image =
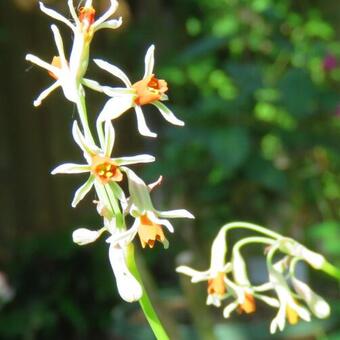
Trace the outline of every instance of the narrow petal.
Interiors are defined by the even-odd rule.
[[[41,2],[39,2],[40,8],[40,10],[49,16],[55,19],[64,23],[74,31],[75,29],[75,28],[70,21],[60,14],[54,10],[48,8],[44,6],[45,5]]]
[[[153,210],[153,207],[148,188],[144,181],[140,178],[130,169],[126,167],[121,167],[121,170],[127,174],[129,191],[131,196],[130,199],[135,206],[136,206],[140,213],[143,213],[148,210]]]
[[[100,17],[97,19],[93,25],[93,26],[95,30],[109,18],[114,14],[118,6],[118,1],[114,0],[111,0],[110,2],[110,6],[106,12]]]
[[[236,302],[233,302],[227,305],[223,310],[223,314],[224,318],[229,318],[232,312],[239,306],[238,302],[234,301]]]
[[[135,110],[137,118],[137,123],[139,132],[141,135],[149,137],[153,137],[153,138],[157,137],[157,134],[152,132],[147,126],[145,120],[144,115],[140,106],[135,106]]]
[[[145,56],[145,72],[143,78],[144,79],[153,74],[154,64],[154,52],[155,46],[153,45],[151,45],[147,51],[147,52]]]
[[[176,209],[178,210],[162,211],[157,211],[157,215],[164,218],[185,218],[194,219],[195,217],[188,211],[184,209]]]
[[[127,302],[132,302],[137,301],[141,298],[143,293],[142,288],[140,284],[136,279],[130,272],[127,266],[126,261],[124,249],[111,243],[109,250],[109,258],[116,281],[118,291],[123,300]]]
[[[122,17],[119,17],[121,18],[109,20],[97,26],[95,30],[97,31],[101,29],[115,29],[119,28],[122,24]]]
[[[62,173],[67,174],[83,173],[91,171],[90,170],[90,166],[88,165],[83,165],[71,163],[65,163],[55,168],[51,173],[53,175]]]
[[[125,95],[121,96],[112,98],[107,101],[99,115],[97,121],[102,122],[108,120],[112,120],[117,118],[123,114],[129,109],[133,106],[133,96],[131,95]]]
[[[61,63],[61,68],[63,69],[68,68],[68,64],[66,59],[65,56],[64,48],[62,38],[59,30],[57,26],[53,24],[51,27],[54,37],[55,43],[57,48]]]
[[[105,132],[104,149],[103,147],[104,154],[106,157],[110,157],[114,145],[115,137],[115,131],[111,122],[112,121],[105,121]]]
[[[277,308],[279,308],[280,304],[280,302],[275,298],[259,294],[254,294],[255,297],[260,300],[272,307]]]
[[[169,108],[159,101],[156,101],[152,103],[152,104],[157,107],[160,112],[165,119],[172,124],[180,126],[184,126],[185,124],[185,123],[177,118]]]
[[[33,104],[35,107],[40,106],[43,100],[48,96],[56,89],[60,86],[60,82],[58,81],[57,81],[52,84],[52,85],[47,88],[34,100]]]
[[[169,231],[169,232],[173,233],[174,231],[174,229],[171,223],[166,219],[159,219],[152,211],[148,211],[147,214],[150,220],[156,224],[160,225],[164,225]]]
[[[94,183],[94,181],[95,177],[91,175],[85,183],[80,187],[79,187],[75,193],[73,200],[71,204],[71,205],[74,209],[78,204],[86,195],[91,189]]]
[[[60,69],[44,61],[36,56],[31,54],[27,54],[25,58],[26,60],[31,62],[44,69],[58,76],[60,73]]]
[[[127,204],[125,194],[123,190],[121,188],[116,182],[112,181],[108,183],[109,184],[115,197],[126,204]]]
[[[75,22],[78,27],[80,23],[80,22],[77,14],[74,8],[74,5],[73,0],[68,0],[68,5],[72,18]]]
[[[133,103],[136,96],[136,90],[132,88],[122,87],[118,87],[102,86],[102,89],[104,93],[110,97],[120,97],[123,95],[130,95],[132,96],[131,100]]]
[[[191,268],[187,266],[180,266],[176,268],[176,272],[186,275],[191,277],[191,281],[197,283],[195,282],[205,281],[209,279],[210,277],[210,271],[198,271]]]
[[[131,227],[131,228],[126,231],[113,234],[113,235],[106,240],[106,242],[112,244],[116,245],[118,244],[123,247],[132,242],[132,241],[135,237],[138,231],[139,221],[140,220],[136,219]]]
[[[98,92],[103,92],[103,87],[96,81],[89,79],[83,78],[82,80],[82,84],[91,89]]]
[[[94,145],[89,141],[85,139],[79,128],[77,121],[74,121],[72,129],[72,134],[75,141],[79,147],[83,150],[84,154],[89,156],[90,157],[101,151]]]
[[[126,87],[130,88],[133,86],[132,85],[126,74],[116,66],[109,63],[103,60],[99,59],[94,59],[94,61],[99,67],[108,72],[114,76],[117,77],[122,80]]]
[[[126,157],[115,158],[111,159],[118,165],[121,166],[126,165],[130,165],[142,163],[148,163],[153,162],[155,161],[155,157],[147,154],[143,154],[141,155],[132,156]]]

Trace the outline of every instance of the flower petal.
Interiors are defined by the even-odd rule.
[[[66,163],[61,165],[60,165],[53,170],[52,170],[51,174],[53,175],[62,173],[65,174],[72,174],[89,172],[91,168],[90,167],[89,165],[84,165],[72,163]]]
[[[125,85],[129,88],[133,86],[132,85],[126,74],[116,66],[109,63],[103,60],[99,59],[94,59],[94,61],[99,67],[108,72],[114,76],[117,77],[122,80]]]
[[[157,107],[160,112],[165,119],[172,124],[180,126],[184,126],[185,124],[183,121],[179,120],[169,108],[159,101],[156,101],[152,103],[152,104]]]
[[[118,6],[118,1],[116,0],[111,0],[110,2],[110,6],[106,12],[94,22],[93,26],[94,30],[98,29],[98,25],[99,26],[104,23],[107,19],[113,15],[116,10]]]
[[[68,5],[72,18],[75,22],[77,26],[81,23],[80,22],[76,12],[74,8],[74,5],[73,0],[68,0]]]
[[[91,189],[93,185],[95,177],[91,175],[85,183],[80,187],[78,189],[75,193],[73,200],[71,204],[71,205],[74,209],[77,205],[86,195]]]
[[[57,81],[40,93],[40,95],[34,100],[33,104],[35,107],[40,106],[43,100],[48,96],[56,89],[60,86],[60,82],[58,81]]]
[[[191,268],[187,266],[180,266],[176,268],[176,272],[186,275],[191,277],[191,282],[196,283],[196,282],[205,281],[209,279],[210,279],[210,272],[209,270],[205,271],[198,271]]]
[[[103,147],[104,154],[106,157],[110,157],[114,145],[115,139],[115,131],[111,122],[112,121],[105,121],[105,132],[104,149]]]
[[[195,219],[195,217],[188,211],[184,209],[175,209],[177,210],[163,211],[157,211],[157,215],[164,218],[184,218]]]
[[[117,118],[123,114],[129,109],[133,106],[133,96],[131,95],[123,95],[121,96],[112,98],[107,101],[99,115],[97,121],[102,122],[108,120],[112,120]]]
[[[151,155],[145,154],[140,154],[142,155],[131,156],[125,157],[115,158],[111,159],[119,166],[127,165],[131,165],[141,163],[148,163],[153,162],[155,161],[155,157]]]
[[[115,276],[117,285],[118,291],[123,300],[127,302],[131,302],[138,301],[142,297],[143,293],[142,288],[140,284],[136,279],[130,272],[127,266],[126,261],[124,248],[118,246],[111,243],[109,250],[109,257],[113,272]]]
[[[229,318],[231,314],[239,305],[237,301],[235,301],[231,303],[226,306],[223,310],[223,314],[224,318]]]
[[[137,122],[138,130],[141,135],[149,137],[153,137],[153,138],[157,137],[157,134],[152,132],[147,126],[146,124],[144,115],[142,110],[140,106],[135,106],[135,110],[137,118]]]
[[[109,20],[101,24],[96,27],[95,31],[97,31],[101,29],[115,29],[119,28],[122,24],[122,17],[117,18],[119,19],[115,19]]]
[[[45,5],[41,2],[39,2],[40,8],[40,10],[49,16],[55,19],[64,23],[74,31],[75,29],[75,28],[70,21],[60,14],[54,10],[48,8],[44,6]]]
[[[154,64],[154,52],[155,46],[153,45],[151,45],[147,51],[145,57],[145,72],[143,78],[144,79],[148,77],[152,74],[153,74]]]
[[[63,69],[68,68],[68,64],[66,59],[65,56],[64,48],[63,43],[60,32],[57,26],[53,24],[51,27],[54,37],[55,42],[58,52],[60,59],[61,65],[61,69]]]
[[[91,89],[98,92],[103,92],[103,87],[96,81],[90,79],[84,78],[81,79],[82,84]]]
[[[60,73],[60,69],[44,61],[38,57],[34,55],[30,54],[27,54],[25,58],[26,60],[31,62],[44,69],[58,76]]]
[[[139,221],[140,220],[136,219],[131,227],[131,228],[126,231],[122,232],[118,232],[109,237],[106,241],[108,243],[116,245],[118,244],[122,247],[123,247],[132,242],[138,231]]]

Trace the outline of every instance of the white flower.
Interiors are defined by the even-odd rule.
[[[225,263],[226,248],[225,233],[222,229],[219,233],[212,244],[210,268],[205,271],[198,271],[191,268],[187,266],[180,266],[176,268],[176,271],[191,277],[191,282],[196,283],[196,282],[207,281],[207,305],[213,305],[217,307],[221,307],[221,301],[227,297],[227,291],[226,274],[231,271],[232,267],[230,263]]]
[[[168,89],[166,81],[156,78],[153,72],[154,64],[154,45],[150,45],[145,57],[145,72],[142,80],[132,84],[124,72],[117,67],[99,59],[94,60],[97,65],[108,72],[122,80],[127,88],[114,88],[103,86],[103,91],[109,96],[114,97],[107,102],[99,116],[98,119],[102,121],[116,119],[130,108],[134,107],[137,117],[138,129],[141,135],[152,137],[156,137],[158,135],[150,131],[146,124],[142,109],[142,105],[151,104],[156,106],[164,118],[173,125],[183,126],[184,122],[179,119],[161,102],[168,99],[165,93]]]
[[[105,124],[105,133],[104,137],[101,141],[101,148],[99,148],[85,138],[79,129],[77,122],[75,120],[72,131],[74,140],[82,150],[87,161],[87,164],[82,164],[66,163],[59,166],[52,171],[52,174],[65,173],[70,174],[90,172],[90,175],[88,179],[76,192],[71,206],[75,207],[85,196],[89,192],[93,185],[100,184],[110,184],[112,190],[118,194],[119,196],[122,190],[116,183],[123,179],[123,175],[120,169],[122,165],[153,162],[155,157],[145,154],[128,157],[114,158],[110,158],[114,143],[115,135],[111,122],[107,121]]]
[[[275,290],[280,304],[278,312],[274,319],[272,321],[270,327],[270,333],[274,334],[278,328],[281,332],[285,326],[286,317],[290,324],[296,324],[300,318],[306,321],[310,321],[310,314],[307,309],[297,303],[294,298],[288,286],[284,277],[280,271],[281,264],[280,262],[278,266],[268,265],[269,277],[270,281],[273,285],[274,290]]]
[[[76,229],[72,234],[72,236],[73,242],[78,244],[79,245],[85,245],[91,243],[95,241],[99,238],[101,234],[105,229],[99,230],[90,230],[86,228],[78,228],[80,229]]]
[[[123,300],[127,302],[131,302],[138,301],[142,297],[143,293],[142,287],[135,277],[131,274],[126,263],[126,248],[122,247],[118,244],[110,243],[109,252],[109,257],[113,272],[115,276],[117,285],[118,291]]]
[[[42,11],[53,18],[66,24],[73,31],[74,35],[73,43],[69,61],[65,57],[63,42],[57,26],[53,25],[51,26],[54,36],[54,38],[58,52],[58,56],[54,57],[52,63],[50,64],[31,54],[25,55],[27,60],[47,70],[55,82],[41,93],[34,102],[34,106],[39,106],[44,99],[52,92],[59,87],[62,87],[65,97],[72,102],[76,102],[79,95],[79,91],[83,91],[81,84],[85,85],[97,91],[102,91],[100,85],[95,81],[83,78],[88,66],[89,54],[89,47],[94,33],[100,29],[105,28],[118,28],[121,24],[121,19],[117,20],[107,20],[115,11],[118,5],[117,0],[111,0],[111,5],[107,12],[102,15],[98,20],[94,20],[95,16],[95,11],[92,5],[92,1],[87,1],[84,7],[80,9],[79,17],[76,14],[72,0],[68,0],[68,4],[74,24],[63,16],[57,12],[44,6],[42,2],[39,3]]]
[[[174,231],[172,224],[169,222],[168,218],[194,218],[194,216],[186,210],[182,209],[167,211],[160,211],[155,209],[150,198],[150,187],[147,186],[144,181],[137,176],[131,169],[124,167],[120,168],[126,173],[128,179],[130,196],[129,201],[126,207],[128,211],[135,219],[133,226],[127,231],[117,237],[113,236],[111,242],[119,242],[128,243],[132,241],[138,232],[138,234],[143,248],[148,245],[152,249],[156,241],[163,243],[164,247],[168,248],[168,242],[161,226],[165,226],[170,232]],[[158,181],[150,186],[152,187],[160,182]]]

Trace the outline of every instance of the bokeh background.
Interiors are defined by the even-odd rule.
[[[191,285],[185,277],[181,278],[173,271],[178,263],[186,262],[202,270],[208,268],[210,244],[222,224],[235,220],[245,220],[264,225],[291,236],[326,255],[334,264],[340,265],[340,157],[339,153],[340,113],[339,83],[340,77],[340,8],[338,0],[120,0],[119,14],[124,18],[124,25],[116,31],[100,31],[93,42],[91,56],[104,58],[124,69],[134,81],[143,75],[145,51],[152,42],[156,44],[156,73],[170,83],[170,106],[186,123],[185,128],[177,128],[164,122],[154,107],[145,109],[148,124],[160,134],[158,140],[144,139],[137,135],[135,117],[132,111],[115,122],[117,135],[115,151],[118,156],[148,151],[157,157],[157,162],[136,169],[148,182],[164,175],[163,185],[153,196],[159,209],[186,208],[196,215],[195,222],[175,220],[176,234],[169,235],[170,249],[166,251],[159,245],[152,250],[141,250],[137,241],[139,261],[156,305],[173,339],[252,339],[340,339],[340,302],[337,282],[303,267],[300,271],[314,289],[327,298],[332,307],[332,316],[324,321],[302,322],[275,336],[269,336],[269,323],[275,311],[260,304],[254,316],[235,315],[229,320],[223,320],[221,310],[205,306],[206,288],[204,284]],[[125,304],[119,298],[108,259],[108,249],[104,239],[85,247],[72,244],[71,233],[78,226],[98,227],[100,222],[93,205],[94,193],[73,210],[70,205],[74,190],[83,180],[82,176],[50,176],[49,171],[64,161],[81,161],[81,155],[73,143],[70,132],[73,119],[77,117],[75,108],[57,90],[36,110],[31,102],[50,81],[45,72],[25,62],[24,57],[28,51],[50,61],[55,52],[49,19],[39,11],[36,0],[1,0],[0,5],[0,61],[1,71],[0,94],[0,166],[1,176],[0,205],[0,287],[2,299],[0,314],[0,339],[153,339],[137,304]],[[262,278],[261,251],[252,250],[248,254],[250,275]],[[106,97],[88,92],[90,115],[93,120],[104,104]],[[91,78],[111,85],[114,80],[91,64],[88,73]],[[50,0],[44,2],[68,16],[66,0]],[[99,13],[108,6],[108,0],[93,0]],[[66,45],[70,46],[71,33],[60,24]]]

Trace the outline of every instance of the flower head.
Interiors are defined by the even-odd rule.
[[[150,45],[145,57],[145,72],[142,79],[132,84],[124,72],[117,67],[99,59],[94,60],[97,65],[108,72],[122,80],[127,88],[114,88],[103,86],[103,91],[108,95],[112,97],[106,104],[103,109],[98,118],[100,121],[111,120],[117,118],[124,113],[130,108],[134,107],[137,117],[138,129],[141,135],[152,137],[158,136],[149,130],[146,124],[142,109],[142,106],[149,104],[155,105],[165,119],[172,124],[176,125],[183,126],[184,122],[179,119],[161,102],[168,99],[166,93],[168,86],[166,81],[157,78],[153,72],[154,64],[154,45]]]
[[[114,143],[115,134],[111,122],[107,121],[105,124],[105,133],[104,138],[101,142],[101,147],[99,148],[85,138],[79,129],[77,122],[75,120],[72,131],[74,140],[82,150],[87,161],[87,164],[80,164],[68,163],[60,165],[52,171],[52,174],[65,173],[69,174],[90,172],[90,175],[88,179],[76,192],[72,204],[73,208],[82,200],[96,182],[104,185],[121,181],[123,177],[120,166],[141,163],[154,162],[154,157],[146,154],[128,157],[114,158],[110,158]]]

